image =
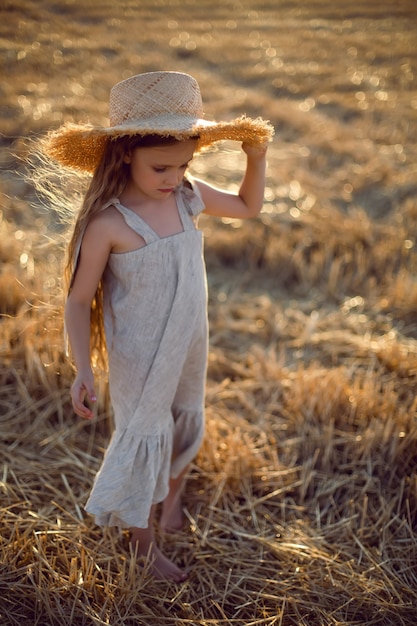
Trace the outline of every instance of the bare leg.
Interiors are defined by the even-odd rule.
[[[134,550],[136,550],[137,556],[151,559],[151,565],[150,570],[152,574],[156,579],[169,580],[176,582],[182,582],[187,579],[187,574],[178,567],[170,560],[162,554],[156,544],[153,527],[153,521],[155,510],[153,505],[149,521],[149,525],[146,529],[134,527],[130,528],[130,541]]]
[[[170,531],[179,530],[184,526],[184,519],[182,509],[182,501],[181,497],[185,481],[185,476],[188,468],[185,468],[181,474],[176,478],[170,480],[168,497],[167,496],[162,505],[162,510],[159,524],[162,530]]]

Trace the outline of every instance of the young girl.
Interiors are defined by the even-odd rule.
[[[258,215],[263,203],[266,148],[274,130],[266,121],[243,117],[228,123],[204,121],[199,86],[191,76],[176,72],[153,72],[135,76],[115,85],[110,94],[110,128],[68,125],[49,135],[43,150],[64,166],[94,173],[70,240],[67,272],[69,288],[65,311],[65,323],[77,372],[71,391],[73,408],[81,418],[92,419],[93,413],[88,404],[96,400],[90,346],[103,350],[107,347],[111,401],[114,409],[115,430],[85,508],[100,524],[130,529],[130,539],[139,556],[152,558],[151,571],[155,577],[180,582],[187,574],[160,552],[154,537],[155,504],[162,502],[160,525],[165,531],[182,527],[181,494],[187,467],[198,452],[204,429],[204,394],[207,352],[207,313],[205,268],[202,253],[202,233],[196,228],[197,216],[202,212],[216,216],[248,218]],[[186,177],[187,168],[196,152],[226,138],[241,141],[248,163],[238,194],[225,193],[203,182]]]

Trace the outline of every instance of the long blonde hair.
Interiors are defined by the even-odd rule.
[[[163,137],[155,135],[124,137],[108,141],[104,153],[87,189],[81,207],[77,216],[72,234],[67,247],[67,258],[64,273],[65,288],[67,297],[71,291],[78,265],[79,253],[84,233],[90,220],[101,211],[106,202],[112,198],[119,197],[127,183],[131,167],[123,161],[126,153],[138,147],[149,147],[172,144],[178,141],[172,137]],[[93,364],[106,367],[107,353],[104,329],[103,306],[103,287],[102,280],[100,280],[91,305],[90,322],[90,347]]]

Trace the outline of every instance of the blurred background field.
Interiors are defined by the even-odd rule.
[[[414,626],[417,618],[417,251],[417,6],[413,0],[369,2],[209,0],[96,0],[5,0],[0,8],[0,193],[0,420],[1,499],[0,504],[0,623],[7,625],[216,626],[236,625],[389,625]],[[270,149],[264,210],[258,219],[247,222],[203,218],[209,286],[210,354],[207,388],[207,430],[204,444],[190,474],[185,503],[189,527],[174,536],[161,538],[167,554],[190,569],[190,580],[178,587],[153,581],[131,560],[124,535],[98,529],[82,509],[111,432],[111,415],[104,378],[97,418],[91,425],[73,416],[68,399],[72,373],[63,349],[61,277],[65,228],[24,177],[27,140],[69,120],[107,124],[108,92],[114,83],[134,73],[170,68],[191,73],[200,82],[207,118],[228,119],[244,113],[269,119],[277,131]],[[231,190],[238,184],[245,164],[238,145],[231,144],[198,157],[192,165],[192,173]]]

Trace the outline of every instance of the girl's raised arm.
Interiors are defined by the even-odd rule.
[[[220,190],[199,180],[196,181],[206,207],[204,213],[211,215],[220,217],[241,218],[248,218],[257,216],[261,210],[263,205],[265,184],[266,161],[267,143],[255,147],[244,142],[241,147],[246,154],[247,160],[246,170],[238,194],[235,194]]]

